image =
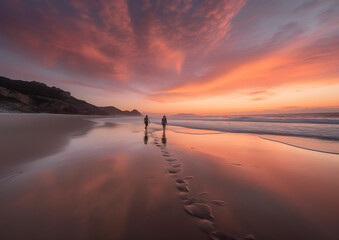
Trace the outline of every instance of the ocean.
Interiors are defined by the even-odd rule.
[[[282,114],[235,116],[208,116],[186,117],[169,117],[168,125],[179,126],[189,128],[198,129],[213,130],[222,132],[245,133],[263,134],[289,136],[315,138],[329,140],[339,141],[339,113],[310,113],[306,114]]]
[[[332,154],[339,154],[339,113],[308,113],[304,114],[280,114],[258,115],[241,115],[237,116],[233,115],[213,116],[183,115],[168,116],[168,124],[167,131],[172,131],[187,134],[199,135],[208,134],[219,134],[236,133],[253,134],[264,140],[277,142],[279,144],[283,144],[306,150]],[[134,118],[113,118],[112,121],[122,123],[143,124],[142,118],[138,117]],[[149,115],[151,123],[150,126],[151,128],[155,127],[160,129],[161,117]]]

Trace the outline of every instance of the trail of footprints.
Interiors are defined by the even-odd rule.
[[[191,193],[190,195],[189,180],[193,180],[193,176],[187,176],[183,177],[179,175],[182,171],[182,164],[178,162],[178,159],[171,154],[167,149],[166,146],[161,144],[159,138],[155,136],[153,131],[149,134],[154,140],[154,145],[161,149],[162,154],[165,158],[168,163],[168,167],[166,171],[172,178],[173,176],[175,186],[178,192],[179,197],[182,201],[184,210],[193,217],[198,219],[199,228],[208,235],[211,240],[253,240],[256,238],[252,235],[247,235],[241,238],[237,237],[231,236],[222,231],[215,223],[211,208],[207,203],[208,203],[223,207],[226,203],[221,200],[207,200],[203,198],[209,193],[204,192],[197,194],[197,197],[193,197]]]

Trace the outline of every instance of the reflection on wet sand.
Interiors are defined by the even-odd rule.
[[[184,159],[183,163],[188,174],[195,176],[195,181],[190,185],[192,193],[197,193],[201,191],[208,191],[211,198],[218,198],[227,203],[227,207],[215,212],[216,222],[232,232],[246,231],[252,233],[259,239],[334,239],[339,234],[339,230],[335,227],[339,224],[339,210],[335,207],[339,199],[339,192],[335,190],[339,180],[338,172],[339,168],[339,160],[338,156],[299,149],[261,140],[256,135],[240,134],[194,135],[187,134],[181,135],[170,132],[171,143],[180,148],[176,148],[176,155]],[[192,148],[196,150],[192,151],[182,150]]]
[[[80,116],[48,115],[38,114],[5,114],[1,113],[0,118],[0,180],[7,177],[15,172],[21,171],[16,168],[21,165],[39,158],[48,156],[56,153],[60,151],[69,144],[71,138],[85,136],[88,132],[94,128],[94,123]]]
[[[163,131],[162,138],[161,139],[163,144],[166,145],[167,141],[165,130],[164,128]]]
[[[147,144],[148,142],[148,135],[147,128],[145,128],[144,140],[144,144]]]
[[[95,128],[86,135],[71,140],[67,147],[57,154],[24,164],[25,171],[0,183],[0,239],[207,239],[205,232],[217,239],[222,237],[221,231],[241,238],[250,233],[258,239],[335,239],[339,234],[339,211],[337,207],[339,196],[337,189],[339,181],[339,161],[338,156],[298,149],[261,139],[254,135],[242,134],[215,134],[202,130],[189,134],[190,130],[173,127],[166,132],[155,128],[150,128],[144,132],[142,124],[135,126],[122,123],[113,127]]]
[[[115,128],[98,128],[88,133],[87,137],[74,139],[68,147],[61,153],[35,162],[28,166],[26,172],[0,185],[0,239],[7,239],[173,239],[205,239],[205,235],[195,228],[195,223],[182,211],[180,202],[173,187],[164,173],[164,162],[158,161],[161,157],[154,147],[138,144],[139,133],[132,133],[130,128],[122,126]]]

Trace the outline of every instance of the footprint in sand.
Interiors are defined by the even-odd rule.
[[[166,161],[171,162],[177,161],[177,159],[173,158],[167,158]]]
[[[179,192],[179,198],[183,200],[188,200],[189,198],[189,193],[185,192]]]
[[[215,231],[216,229],[216,225],[212,222],[208,220],[204,219],[203,219],[199,221],[199,226],[200,230],[201,230],[206,233],[208,234]]]
[[[183,204],[186,205],[190,205],[194,203],[195,202],[190,199],[186,199],[188,200],[183,200]]]
[[[176,186],[177,190],[181,192],[189,192],[189,188],[187,184],[183,183],[177,183]]]
[[[172,167],[174,168],[178,168],[182,165],[180,164],[173,164]]]
[[[189,183],[185,180],[181,178],[177,178],[179,179],[176,179],[176,183],[187,184]]]
[[[211,220],[215,219],[214,218],[212,214],[210,206],[206,204],[202,203],[193,203],[190,205],[185,205],[184,208],[189,214],[193,216],[202,219]]]
[[[167,170],[168,173],[173,174],[179,173],[181,170],[180,168],[171,168]]]
[[[193,176],[185,176],[187,177],[175,178],[175,186],[178,191],[179,198],[181,199],[184,206],[185,211],[192,216],[200,219],[198,225],[200,230],[209,235],[209,238],[213,240],[234,240],[238,239],[247,240],[255,240],[255,237],[252,235],[247,235],[242,238],[236,238],[225,233],[217,228],[216,224],[214,222],[214,216],[213,218],[211,207],[202,200],[199,200],[193,197],[190,197],[190,193],[189,184],[186,180],[193,179]],[[165,157],[171,167],[167,169],[167,173],[172,174],[176,174],[182,171],[180,163],[176,163],[177,159],[172,157],[165,147],[159,144],[157,137],[154,137],[154,144],[162,149],[161,151],[163,156]],[[219,206],[225,206],[225,202],[221,200],[210,200],[209,203]],[[206,196],[209,192],[202,192],[197,195],[200,196]],[[242,166],[242,164],[236,163],[229,163],[232,165],[238,166]]]
[[[191,198],[190,200],[190,197],[189,192],[179,192],[179,198],[181,199],[183,204],[186,205],[190,205],[194,203],[194,200],[193,202]]]

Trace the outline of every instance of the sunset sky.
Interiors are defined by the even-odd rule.
[[[0,75],[14,79],[35,80],[70,91],[74,96],[100,106],[112,105],[125,110],[137,109],[145,113],[178,113],[217,114],[295,112],[324,112],[339,111],[339,0],[248,0],[162,0],[97,0],[0,0]]]

